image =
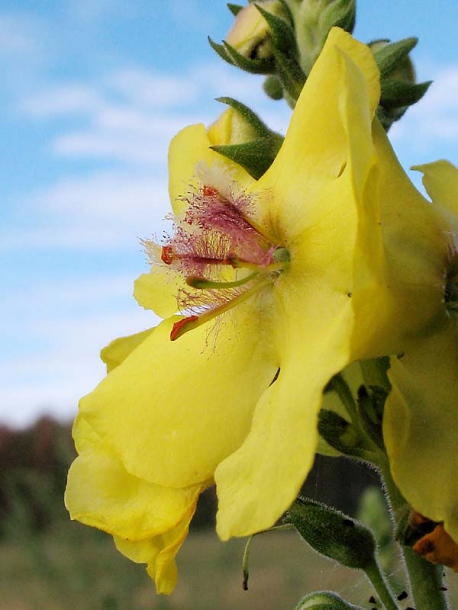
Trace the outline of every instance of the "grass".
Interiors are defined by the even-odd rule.
[[[243,591],[241,569],[244,541],[239,539],[222,544],[211,531],[200,531],[192,533],[179,554],[179,584],[171,597],[155,596],[153,584],[147,576],[142,566],[131,563],[117,552],[108,536],[75,523],[60,523],[44,536],[16,536],[0,545],[0,609],[5,610],[266,610],[292,610],[305,593],[319,589],[336,590],[350,601],[368,609],[374,606],[367,601],[374,592],[360,574],[338,567],[313,552],[292,532],[275,532],[256,537],[251,547],[249,591]],[[458,587],[455,583],[453,593],[454,607],[458,607]],[[448,576],[449,586],[457,578],[453,573]],[[406,599],[405,606],[414,605]]]

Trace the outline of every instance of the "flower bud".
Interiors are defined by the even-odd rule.
[[[284,5],[278,0],[262,0],[255,3],[251,3],[238,12],[235,22],[228,34],[225,41],[241,55],[249,59],[269,59],[273,54],[270,26],[257,7],[257,4],[273,15],[281,17],[285,14]]]
[[[375,551],[376,547],[375,540],[371,531],[361,523],[342,513],[324,504],[305,498],[298,498],[289,509],[288,519],[295,527],[299,533],[315,550],[347,567],[366,570],[370,569],[375,564]]]
[[[325,591],[320,591],[309,594],[300,601],[295,610],[362,610],[361,608],[353,605],[343,600],[336,593]]]
[[[290,3],[294,21],[300,55],[300,64],[307,77],[321,51],[332,27],[337,26],[351,33],[355,25],[356,7],[356,0],[304,0],[298,3]]]

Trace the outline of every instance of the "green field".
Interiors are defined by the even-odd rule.
[[[243,539],[221,543],[211,531],[201,531],[191,534],[180,553],[179,562],[180,575],[179,585],[171,597],[155,596],[153,584],[146,575],[142,566],[133,564],[116,552],[108,536],[75,523],[62,523],[45,535],[21,537],[19,532],[0,546],[0,610],[235,610],[292,610],[302,595],[315,589],[335,589],[348,599],[368,609],[373,606],[367,602],[373,591],[360,574],[337,567],[333,563],[318,556],[292,532],[275,532],[256,537],[251,548],[249,591],[242,591],[241,563],[244,546]],[[458,576],[450,572],[447,585],[455,588],[454,597],[458,608]],[[414,605],[406,599],[405,606]]]

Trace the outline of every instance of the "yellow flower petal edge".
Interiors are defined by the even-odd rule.
[[[458,542],[458,487],[456,449],[458,434],[458,333],[456,278],[458,222],[458,169],[448,162],[440,161],[436,163],[416,167],[424,172],[424,183],[435,207],[440,206],[445,212],[447,228],[443,230],[440,251],[445,252],[440,273],[443,282],[442,297],[443,323],[426,335],[419,336],[417,341],[411,344],[401,357],[392,359],[390,378],[393,388],[386,406],[384,421],[384,434],[394,479],[406,499],[417,512],[434,521],[444,522],[445,530]]]
[[[253,410],[263,391],[273,379],[277,368],[256,333],[249,332],[253,324],[262,328],[262,321],[253,317],[250,304],[237,307],[237,316],[228,317],[212,337],[206,328],[200,328],[185,335],[177,342],[170,341],[170,335],[175,319],[164,321],[115,369],[102,382],[93,392],[80,401],[80,412],[112,451],[119,455],[128,472],[149,482],[172,487],[181,487],[201,483],[212,477],[216,465],[239,446],[250,428]]]
[[[140,345],[151,333],[155,329],[148,329],[127,337],[122,337],[113,341],[101,351],[101,358],[106,365],[108,373],[124,361],[126,357]]]
[[[194,512],[194,506],[179,526],[163,535],[157,536],[143,541],[135,542],[117,537],[114,538],[117,549],[127,557],[133,561],[140,563],[146,563],[149,576],[155,581],[157,594],[170,594],[176,586],[178,574],[175,557],[186,538],[189,530],[189,524]]]
[[[221,538],[252,533],[261,527],[269,527],[293,500],[311,467],[317,445],[316,418],[322,402],[322,391],[331,376],[351,361],[350,340],[353,329],[351,302],[353,240],[356,235],[359,198],[373,162],[373,148],[370,129],[373,112],[371,106],[368,83],[362,70],[336,45],[329,54],[323,54],[310,78],[308,93],[314,100],[314,86],[325,92],[333,122],[324,114],[323,122],[307,125],[313,142],[330,128],[334,135],[335,149],[329,150],[329,161],[321,164],[323,174],[308,176],[314,198],[300,206],[295,205],[293,185],[301,192],[297,185],[298,167],[293,166],[293,174],[281,154],[291,154],[296,160],[306,148],[300,140],[285,141],[286,153],[281,151],[278,159],[289,179],[286,183],[278,180],[277,160],[260,182],[274,195],[270,201],[278,217],[277,229],[293,236],[288,245],[291,258],[297,265],[279,279],[275,287],[278,304],[280,375],[257,406],[251,431],[241,449],[224,461],[216,470],[219,507],[217,528]],[[334,80],[335,91],[312,79],[321,67]],[[342,39],[340,31],[335,31],[337,42]],[[336,39],[331,34],[329,45]],[[297,129],[292,122],[289,130]],[[318,145],[316,155],[322,154]],[[345,233],[340,229],[345,222]],[[287,297],[294,293],[294,300]]]
[[[439,206],[456,217],[458,213],[458,204],[457,200],[458,186],[458,169],[451,162],[444,160],[440,160],[433,163],[413,166],[412,169],[423,172],[423,183],[435,206]]]
[[[194,513],[199,495],[204,488],[200,486],[177,489],[158,486],[132,476],[125,469],[119,459],[108,450],[81,414],[75,422],[74,437],[80,454],[69,470],[65,501],[72,518],[112,534],[118,549],[134,561],[146,563],[148,572],[155,580],[157,593],[170,593],[175,586],[177,578],[175,556],[186,536],[190,521]]]

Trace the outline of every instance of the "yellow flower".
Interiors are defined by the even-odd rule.
[[[414,509],[432,521],[444,523],[445,531],[458,542],[458,461],[456,448],[458,437],[458,169],[444,160],[417,168],[424,172],[424,184],[433,202],[433,207],[442,213],[442,225],[434,248],[428,250],[429,257],[420,256],[424,266],[423,275],[429,276],[431,268],[435,268],[439,297],[436,304],[437,311],[427,332],[413,338],[399,357],[392,359],[390,378],[393,388],[386,405],[384,424],[384,433],[394,479],[404,496]],[[420,299],[412,307],[423,307]],[[434,226],[425,229],[436,231]]]
[[[333,29],[298,101],[283,146],[268,171],[257,182],[240,167],[211,150],[207,132],[202,125],[187,127],[172,140],[169,156],[169,188],[175,221],[175,234],[161,246],[147,243],[153,266],[136,281],[135,296],[143,307],[152,309],[165,320],[152,330],[115,341],[102,352],[110,373],[94,391],[82,399],[74,430],[79,455],[70,470],[66,501],[73,518],[112,533],[120,550],[135,561],[146,562],[159,592],[170,592],[177,578],[174,557],[183,541],[200,491],[216,481],[218,496],[217,532],[222,539],[250,534],[272,525],[295,498],[313,463],[317,442],[316,420],[326,382],[355,358],[395,352],[406,334],[417,332],[430,316],[429,302],[412,312],[410,296],[425,292],[434,300],[435,291],[409,276],[421,264],[400,253],[394,276],[390,271],[404,234],[418,244],[417,226],[428,217],[428,207],[401,171],[380,126],[371,127],[380,92],[378,72],[370,50],[340,30]],[[373,294],[380,294],[378,309],[381,326],[372,312]],[[398,331],[394,326],[400,314],[409,319]],[[410,283],[404,295],[402,284],[405,273]]]

